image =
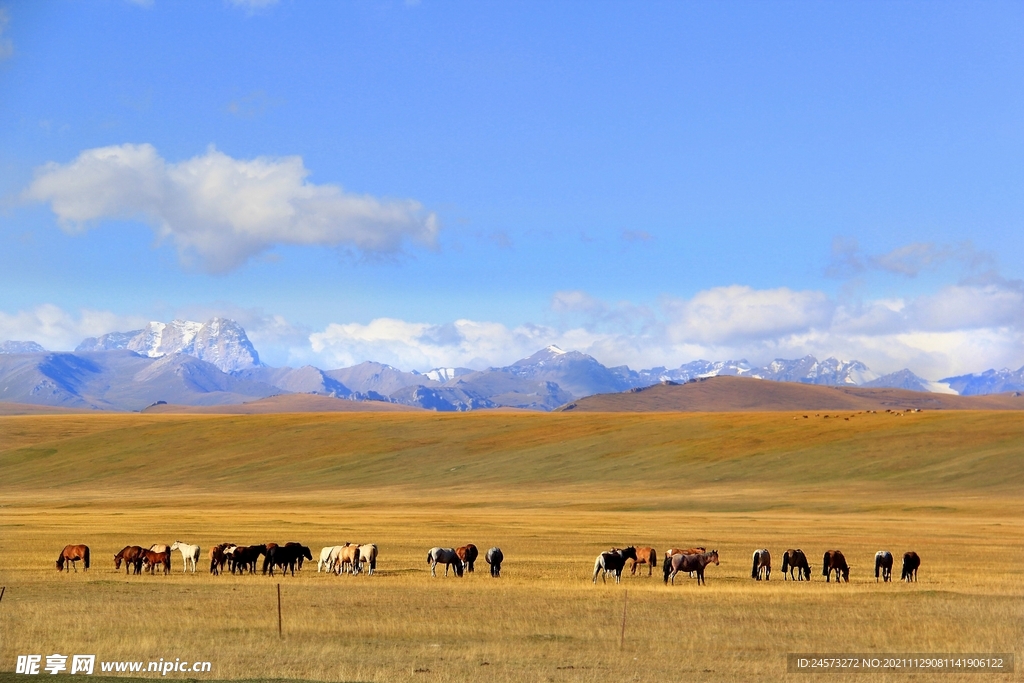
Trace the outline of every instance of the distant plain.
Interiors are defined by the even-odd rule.
[[[786,652],[1013,652],[1024,634],[1024,412],[949,411],[895,414],[848,411],[840,413],[641,413],[519,414],[364,413],[237,415],[66,414],[0,417],[0,584],[9,587],[0,608],[0,669],[10,669],[17,653],[95,652],[101,660],[191,657],[214,662],[213,678],[282,678],[327,680],[494,681],[717,680],[777,680],[784,676]],[[177,554],[172,577],[115,574],[110,556],[125,545],[178,540],[207,546],[219,542],[301,541],[313,549],[346,541],[378,543],[382,551],[379,576],[327,577],[308,564],[296,578],[183,575]],[[706,545],[721,550],[722,566],[709,568],[705,588],[684,577],[666,588],[658,575],[627,576],[619,586],[590,583],[594,557],[603,549],[627,544]],[[431,579],[424,557],[429,546],[500,545],[508,558],[502,579],[491,580],[482,561],[471,577]],[[91,572],[59,575],[52,565],[61,547],[75,541],[92,546]],[[825,584],[820,572],[821,553],[827,548],[842,548],[854,567],[849,585]],[[788,547],[803,547],[814,567],[811,584],[783,582],[779,562]],[[882,547],[897,555],[896,583],[876,586],[870,561]],[[773,551],[775,572],[768,584],[750,580],[750,554],[762,546]],[[911,548],[924,558],[919,584],[899,585],[899,556]],[[284,599],[284,639],[277,638],[275,585],[280,582]],[[619,643],[624,602],[627,616],[622,649]],[[977,680],[973,676],[944,675],[942,680]],[[1020,673],[985,680],[1020,680]],[[906,680],[897,673],[871,680]]]

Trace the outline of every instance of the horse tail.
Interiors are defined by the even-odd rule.
[[[431,553],[432,552],[428,551],[426,562],[429,564],[430,564],[432,559],[431,557]]]
[[[593,582],[596,583],[596,579],[601,569],[603,556],[599,555],[595,561],[593,577]]]
[[[758,574],[760,555],[759,551],[755,551],[753,555],[753,560],[751,578],[757,578]]]
[[[876,554],[875,561],[875,572],[876,582],[879,577],[882,558],[880,554]]]
[[[830,575],[830,556],[828,551],[826,551],[823,556],[822,566],[822,575],[826,577]]]
[[[789,554],[788,552],[783,555],[782,567],[782,571],[785,575],[789,568]]]
[[[87,571],[90,566],[90,549],[86,545],[84,553],[84,567]]]
[[[663,564],[664,583],[668,584],[669,577],[670,572],[671,574],[671,558],[667,556]]]

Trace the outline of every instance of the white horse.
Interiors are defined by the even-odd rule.
[[[368,575],[373,575],[375,571],[378,552],[378,547],[374,544],[364,544],[359,546],[359,551],[357,571],[361,570],[363,565],[368,565]]]
[[[201,550],[200,546],[187,544],[176,540],[170,547],[170,551],[179,550],[183,558],[183,572],[187,572],[190,563],[193,572],[195,574],[197,562],[199,558]]]
[[[462,577],[464,568],[463,563],[453,548],[446,548],[434,547],[428,552],[427,561],[431,566],[431,576],[436,576],[435,569],[438,563],[445,563],[445,576],[448,576],[449,566],[454,567],[454,572],[457,577]]]
[[[342,546],[329,546],[324,548],[323,547],[319,556],[318,567],[318,574],[322,569],[329,573],[333,570],[335,561]]]

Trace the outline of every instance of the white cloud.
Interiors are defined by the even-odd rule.
[[[733,285],[704,290],[688,300],[668,299],[664,304],[670,318],[669,331],[672,339],[679,343],[726,344],[772,338],[806,331],[829,324],[835,306],[824,293],[813,291],[795,291],[785,288],[758,290],[745,286]]]
[[[49,163],[36,170],[36,178],[24,194],[27,200],[49,202],[62,227],[69,232],[83,232],[100,219],[136,219],[148,223],[160,238],[174,242],[182,261],[212,272],[226,272],[242,265],[250,258],[279,244],[351,247],[369,256],[399,252],[407,240],[433,245],[438,229],[437,217],[413,200],[386,200],[350,193],[335,185],[317,185],[306,181],[309,174],[300,157],[235,159],[211,147],[202,155],[177,163],[167,163],[150,144],[129,144],[86,150],[68,164]]]
[[[138,316],[122,316],[106,311],[83,309],[75,316],[52,304],[43,304],[31,310],[12,313],[0,311],[0,340],[35,341],[48,350],[59,351],[68,351],[73,349],[85,338],[98,336],[113,331],[126,331],[144,327],[148,320]]]

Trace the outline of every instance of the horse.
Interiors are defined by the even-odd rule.
[[[463,577],[464,567],[463,563],[454,548],[448,548],[434,547],[428,551],[427,559],[427,563],[431,565],[431,576],[437,577],[435,571],[437,564],[441,563],[445,564],[445,576],[447,576],[449,567],[453,567],[455,576],[459,577]]]
[[[706,547],[695,547],[683,549],[673,547],[665,552],[665,559],[669,560],[676,555],[690,555],[703,553],[707,550]],[[692,579],[693,576],[693,571],[687,572]]]
[[[234,575],[236,569],[238,573],[243,574],[248,570],[249,574],[256,574],[257,564],[259,557],[267,554],[267,546],[262,545],[257,545],[241,547],[236,547],[230,556],[231,562],[231,570]]]
[[[811,569],[804,552],[800,549],[787,549],[783,557],[782,569],[785,581],[791,578],[800,581],[806,580],[810,582],[811,573]],[[793,577],[794,570],[798,571],[796,577]]]
[[[155,574],[155,568],[158,564],[163,566],[163,573],[166,575],[171,572],[171,553],[169,549],[162,552],[157,552],[150,550],[142,550],[144,567],[148,567],[151,574]]]
[[[312,560],[312,555],[309,548],[300,544],[294,544],[289,543],[284,546],[277,546],[267,550],[263,566],[263,572],[273,576],[275,567],[280,567],[283,575],[289,570],[294,577],[295,565],[300,562],[301,558]]]
[[[705,584],[704,571],[706,566],[711,563],[719,565],[719,555],[717,549],[696,554],[678,554],[666,559],[663,566],[664,580],[666,584],[671,580],[673,586],[675,576],[681,571],[696,572],[698,585]]]
[[[491,576],[496,578],[500,577],[501,567],[504,558],[501,549],[498,547],[492,547],[485,555],[485,559],[490,566]]]
[[[655,549],[650,547],[636,547],[637,559],[632,561],[630,568],[631,575],[636,575],[637,566],[641,564],[647,564],[649,569],[649,576],[651,576],[653,571],[653,567],[657,562],[657,554]]]
[[[826,578],[826,582],[830,581],[832,571],[836,576],[836,582],[838,583],[842,574],[843,581],[848,582],[849,578],[850,569],[842,552],[838,550],[829,550],[824,553],[823,560],[823,574]]]
[[[368,575],[372,575],[375,573],[378,550],[376,544],[363,544],[359,546],[359,555],[358,560],[360,569],[363,565],[368,565]]]
[[[471,543],[464,546],[457,548],[456,551],[463,563],[468,573],[474,573],[474,564],[479,555],[477,547]]]
[[[353,574],[358,573],[360,556],[359,551],[360,546],[357,544],[347,543],[340,548],[335,569],[337,575],[341,575],[345,570],[345,566],[349,567],[348,573]]]
[[[903,560],[901,580],[909,582],[913,581],[917,582],[917,574],[921,561],[917,553],[913,551],[909,551],[904,554]]]
[[[595,560],[593,579],[595,585],[598,574],[602,572],[613,572],[615,575],[615,582],[619,583],[621,579],[621,575],[627,559],[637,560],[637,555],[635,547],[631,546],[624,549],[615,549],[601,553]],[[602,582],[606,584],[606,579],[605,574],[602,574]]]
[[[754,551],[751,578],[761,581],[763,576],[765,581],[770,580],[771,566],[771,556],[768,549],[760,549]]]
[[[883,582],[891,582],[891,573],[894,560],[890,551],[883,550],[877,552],[875,556],[875,570],[876,584],[881,576]]]
[[[56,569],[59,571],[66,571],[65,563],[69,562],[77,574],[77,561],[82,560],[84,564],[84,571],[88,570],[90,566],[90,551],[88,546],[79,544],[80,545],[66,545],[61,552],[60,556],[56,559]]]
[[[229,544],[222,544],[213,547],[209,550],[210,568],[210,574],[217,575],[222,571],[227,558],[226,558],[224,550]]]
[[[200,546],[187,544],[176,540],[170,547],[170,550],[177,550],[181,553],[183,560],[183,572],[187,572],[189,564],[191,563],[192,573],[196,573],[196,567],[200,554],[201,550]]]
[[[135,570],[131,573],[137,574],[141,573],[143,558],[142,556],[143,548],[136,546],[126,546],[114,556],[115,570],[119,570],[123,561],[125,565],[127,575],[130,570]]]
[[[331,557],[336,548],[340,549],[341,546],[326,546],[328,547],[323,547],[319,556],[318,565],[318,573],[323,569],[328,573],[332,571],[334,563]]]
[[[287,542],[284,547],[293,549],[293,551],[297,552],[297,559],[298,569],[301,571],[304,559],[308,559],[312,560],[311,551],[306,547],[297,542]],[[272,546],[277,544],[269,544],[266,546],[268,550]]]
[[[170,563],[171,561],[170,556],[171,554],[169,545],[163,544],[158,544],[160,543],[151,545],[149,550],[153,552],[160,553],[167,553],[168,556],[167,561],[167,569],[170,570]]]

